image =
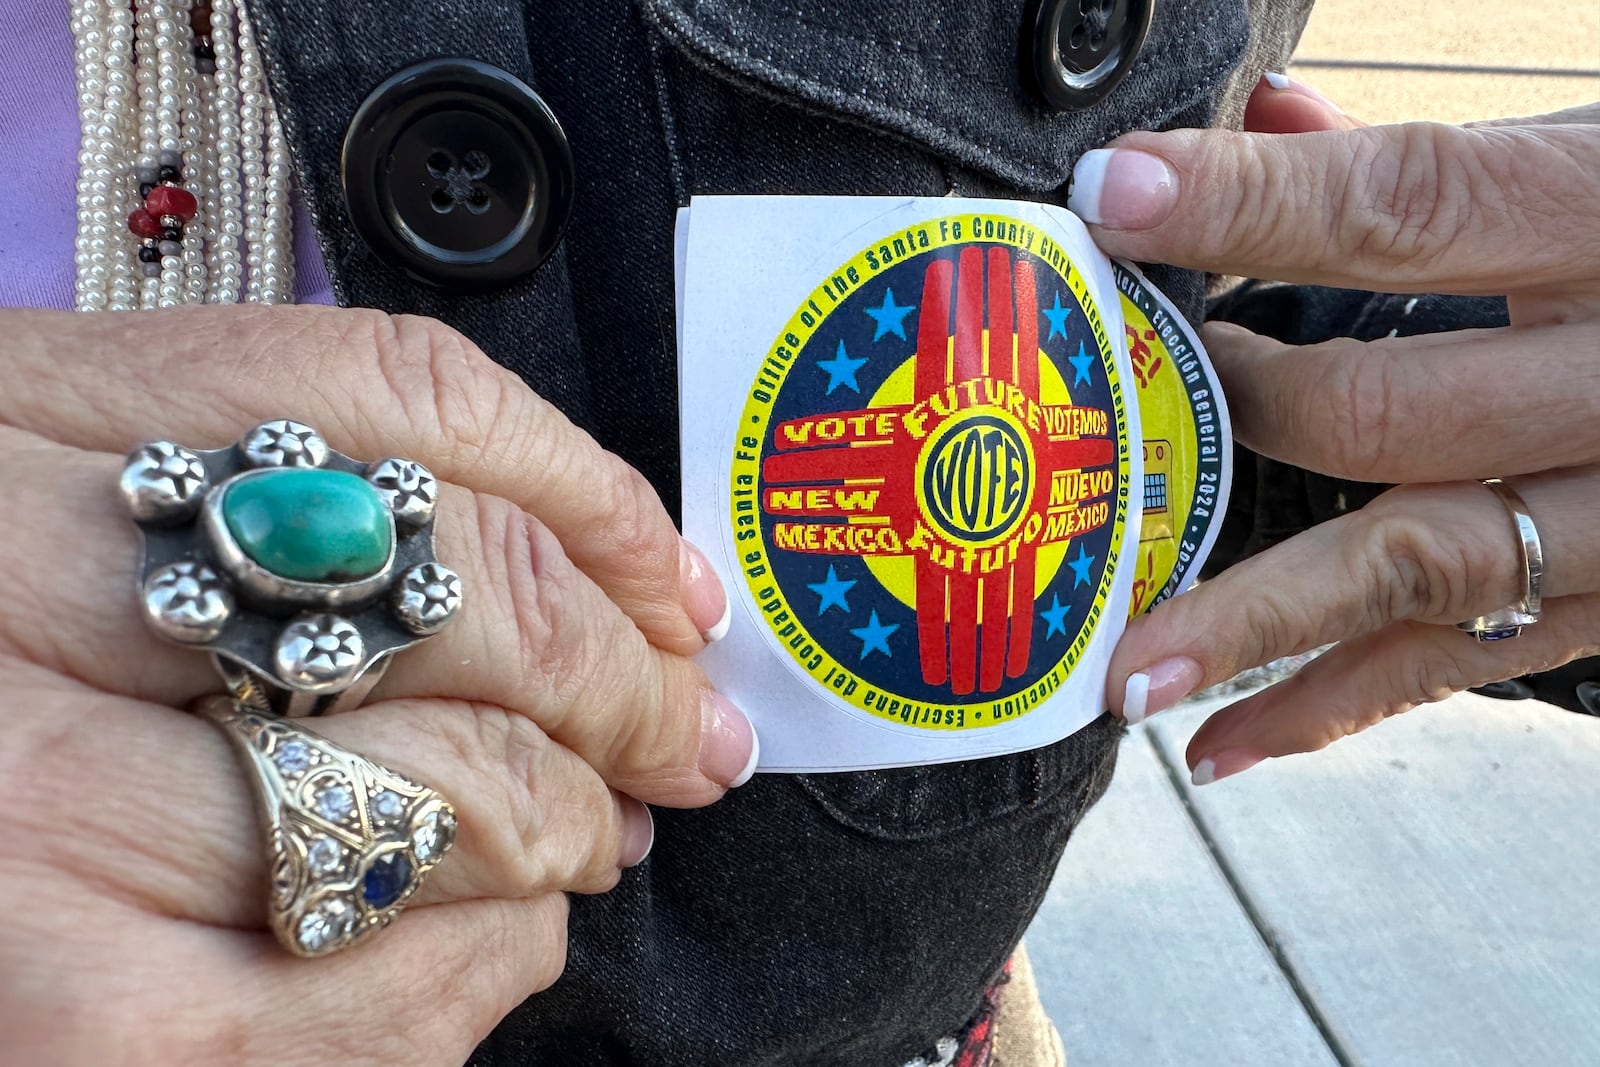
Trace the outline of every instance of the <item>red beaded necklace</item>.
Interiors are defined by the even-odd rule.
[[[247,11],[236,0],[104,0],[71,0],[83,137],[78,188],[77,307],[86,310],[171,306],[184,303],[285,302],[293,297],[293,266],[289,205],[290,161],[279,118],[269,96]]]

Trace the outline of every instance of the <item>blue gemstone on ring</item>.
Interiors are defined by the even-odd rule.
[[[370,866],[363,879],[363,898],[370,907],[384,909],[396,902],[408,886],[411,876],[411,865],[404,853],[396,852],[382,857]]]
[[[1487,642],[1503,640],[1520,636],[1522,627],[1510,627],[1508,628],[1478,631],[1476,635],[1479,641]]]

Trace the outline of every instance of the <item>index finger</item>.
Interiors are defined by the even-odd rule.
[[[1466,128],[1431,122],[1285,135],[1190,130],[1131,134],[1079,160],[1068,205],[1091,225],[1096,241],[1111,255],[1249,277],[1387,291],[1487,294],[1565,285],[1600,277],[1600,264],[1590,251],[1600,239],[1600,211],[1592,192],[1592,176],[1600,167],[1600,126],[1572,123]]]

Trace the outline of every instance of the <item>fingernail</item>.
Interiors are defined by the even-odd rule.
[[[702,738],[699,759],[700,769],[708,778],[732,788],[744,785],[754,774],[759,758],[759,741],[748,718],[735,706],[714,689],[702,691]]]
[[[624,803],[623,849],[620,863],[624,867],[633,867],[643,861],[649,854],[653,846],[655,831],[653,816],[645,804],[629,798]]]
[[[1131,674],[1126,683],[1123,716],[1128,725],[1134,725],[1178,702],[1193,692],[1203,678],[1203,670],[1197,662],[1186,657],[1173,657],[1162,661],[1144,671]]]
[[[713,643],[726,635],[731,624],[731,602],[705,555],[695,546],[685,539],[680,539],[680,573],[682,601],[687,612],[702,636],[708,643]]]
[[[1200,760],[1193,769],[1191,777],[1193,785],[1203,786],[1240,773],[1254,766],[1266,757],[1246,750],[1229,749]]]
[[[1341,107],[1311,87],[1294,80],[1279,72],[1269,71],[1262,75],[1264,81],[1274,90],[1294,92],[1316,101],[1341,115],[1345,113]]]
[[[1178,200],[1177,177],[1164,160],[1157,156],[1134,149],[1097,149],[1084,153],[1075,166],[1068,198],[1068,208],[1086,222],[1118,229],[1139,230],[1151,228],[1161,223],[1171,214]]]

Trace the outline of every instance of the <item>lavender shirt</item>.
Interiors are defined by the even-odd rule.
[[[76,176],[76,159],[80,138],[72,41],[65,2],[10,5],[6,32],[0,35],[0,159],[6,160],[4,180],[0,180],[0,305],[68,309],[73,307]],[[295,212],[296,300],[303,303],[334,304],[330,281],[307,218],[297,203]]]

